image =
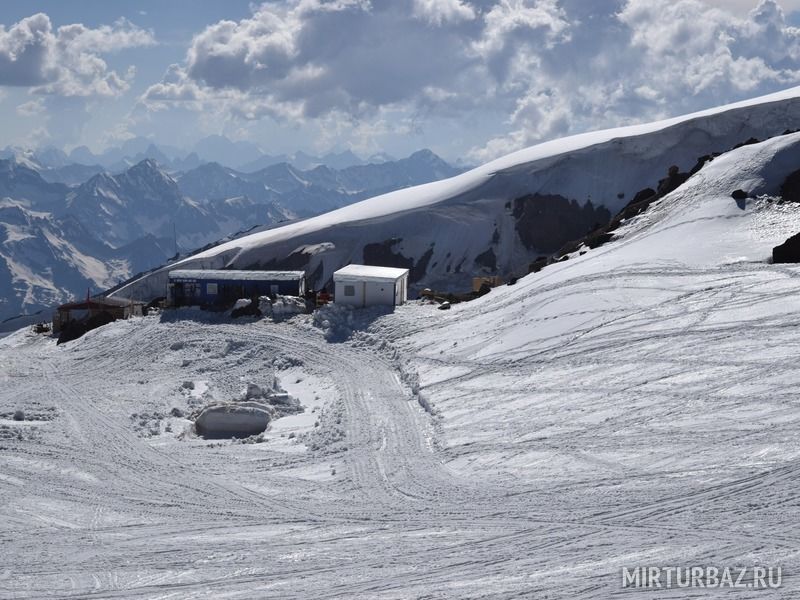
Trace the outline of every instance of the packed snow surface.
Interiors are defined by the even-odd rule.
[[[716,598],[797,598],[800,567],[800,407],[797,356],[800,346],[800,266],[768,264],[769,249],[800,229],[800,208],[769,196],[800,162],[800,134],[741,148],[717,160],[619,231],[621,238],[445,312],[416,301],[388,313],[334,307],[282,321],[241,321],[189,310],[112,323],[63,346],[23,330],[0,341],[0,536],[3,541],[0,596],[18,598],[468,598]],[[275,379],[306,408],[302,413],[273,420],[261,443],[197,439],[183,414],[203,403],[224,402],[254,385],[270,387]],[[621,567],[782,565],[783,588],[761,592],[731,589],[647,591],[621,590]],[[740,206],[729,194],[740,187],[756,195]],[[17,409],[25,413],[24,425],[12,420]]]

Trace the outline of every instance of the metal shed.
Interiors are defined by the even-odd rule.
[[[334,303],[362,307],[380,305],[396,306],[404,303],[407,299],[409,269],[350,264],[332,274],[335,286]]]
[[[305,292],[305,273],[301,271],[214,270],[199,270],[183,269],[169,272],[167,297],[170,305],[177,306],[195,305],[204,306],[224,306],[232,303],[241,298],[282,295],[291,296],[303,296]]]

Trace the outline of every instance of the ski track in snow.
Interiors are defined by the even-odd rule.
[[[784,587],[757,597],[791,597],[797,585],[800,453],[794,349],[800,345],[794,317],[798,310],[795,269],[744,264],[724,269],[635,268],[539,287],[529,301],[543,307],[566,294],[590,294],[598,303],[551,317],[580,324],[541,334],[509,353],[486,351],[493,339],[478,330],[453,344],[444,337],[462,322],[457,313],[476,308],[456,306],[446,315],[416,303],[377,320],[347,343],[330,344],[302,317],[287,323],[207,323],[149,317],[110,325],[64,347],[22,332],[2,341],[0,410],[55,408],[55,419],[33,423],[23,436],[0,439],[4,567],[9,575],[0,579],[0,597],[161,598],[193,597],[358,598],[588,598],[646,595],[619,588],[621,566],[766,563],[784,565]],[[332,383],[315,436],[344,429],[335,452],[287,451],[275,441],[251,445],[178,438],[185,421],[174,419],[175,430],[146,438],[129,416],[187,406],[179,390],[182,380],[208,380],[210,393],[223,398],[271,370],[274,357],[290,356],[307,374]],[[402,378],[415,369],[437,415],[424,412]],[[612,297],[622,304],[645,288],[659,299],[600,311]],[[707,594],[748,597],[747,590],[708,590]],[[500,294],[488,310],[515,309]],[[521,322],[508,312],[507,325],[512,331]],[[682,589],[656,595],[683,598]],[[494,337],[505,339],[502,322]]]

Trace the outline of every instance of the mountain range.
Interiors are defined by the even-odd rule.
[[[280,163],[287,163],[298,170],[309,170],[323,165],[338,171],[353,166],[362,166],[393,162],[398,159],[382,153],[370,155],[366,160],[347,150],[316,156],[300,151],[290,154],[267,154],[256,144],[246,141],[233,141],[223,135],[212,135],[201,139],[188,150],[161,144],[156,144],[144,137],[134,137],[97,154],[85,146],[78,146],[68,152],[52,146],[35,149],[8,146],[0,151],[0,159],[14,159],[18,162],[39,171],[45,179],[72,184],[82,183],[92,175],[105,171],[113,173],[121,172],[146,159],[154,160],[169,172],[181,172],[190,170],[212,161],[244,173],[252,173]]]
[[[249,174],[215,163],[204,163],[184,171],[174,171],[149,156],[117,173],[99,166],[69,163],[70,158],[81,158],[80,150],[69,157],[52,148],[37,152],[15,151],[10,159],[0,160],[0,321],[24,313],[32,313],[79,295],[113,286],[135,274],[160,265],[176,255],[225,240],[251,230],[322,213],[389,190],[448,177],[461,172],[429,151],[419,151],[404,159],[335,169],[323,164],[306,171],[285,162],[271,165]],[[144,154],[155,153],[155,147],[147,147]]]

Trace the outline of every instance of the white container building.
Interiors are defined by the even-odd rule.
[[[384,305],[396,306],[404,303],[407,299],[409,269],[350,264],[333,273],[335,289],[334,298],[335,303],[361,307]]]

